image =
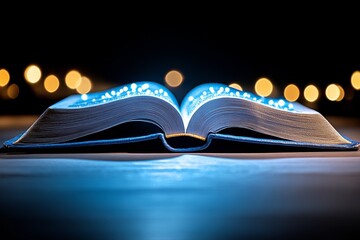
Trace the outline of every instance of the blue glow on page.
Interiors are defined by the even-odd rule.
[[[105,91],[92,93],[87,94],[86,97],[83,96],[76,101],[67,107],[74,108],[89,107],[110,102],[136,96],[151,96],[159,98],[164,100],[168,102],[174,106],[179,110],[179,105],[174,95],[167,89],[163,85],[153,82],[137,82],[110,89]]]
[[[86,94],[79,97],[67,107],[72,108],[90,107],[127,98],[139,96],[147,96],[156,97],[166,101],[174,106],[180,112],[183,117],[185,125],[186,126],[188,121],[195,110],[208,101],[222,97],[228,97],[238,99],[242,99],[264,105],[281,110],[294,112],[301,111],[301,109],[295,109],[294,104],[284,99],[278,98],[269,98],[260,96],[252,93],[239,90],[220,83],[208,83],[200,85],[194,88],[185,96],[180,107],[176,99],[176,98],[171,91],[164,86],[155,82],[137,82],[135,83],[127,84],[104,91]]]
[[[184,119],[185,125],[186,126],[192,114],[202,105],[208,101],[217,98],[224,97],[224,96],[233,98],[242,99],[254,102],[274,108],[281,110],[288,111],[296,112],[294,104],[284,99],[278,98],[269,98],[260,96],[252,93],[239,90],[220,83],[208,83],[197,86],[193,89],[185,96],[184,101],[181,106],[181,113]]]

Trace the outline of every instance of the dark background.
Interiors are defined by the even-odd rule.
[[[45,108],[60,99],[38,97],[23,80],[23,70],[30,64],[39,64],[44,75],[55,74],[62,80],[69,70],[76,69],[90,78],[94,84],[108,83],[110,87],[136,81],[155,81],[164,84],[164,76],[169,70],[176,69],[183,73],[185,78],[182,87],[173,90],[179,101],[193,87],[204,82],[222,82],[228,84],[236,81],[247,91],[254,91],[255,81],[261,77],[268,77],[279,90],[278,97],[282,96],[283,88],[290,83],[296,83],[302,92],[307,84],[316,84],[321,92],[319,102],[310,105],[301,95],[298,101],[315,108],[326,115],[359,116],[357,109],[360,99],[360,92],[351,88],[350,79],[352,73],[360,68],[360,51],[358,33],[359,21],[351,11],[357,9],[352,6],[344,8],[337,5],[303,6],[282,6],[273,10],[261,4],[251,9],[243,7],[229,5],[224,8],[213,4],[211,11],[205,6],[198,8],[191,6],[164,6],[158,11],[139,3],[137,7],[130,10],[122,6],[92,7],[92,11],[87,11],[86,6],[80,11],[67,6],[67,11],[54,12],[57,8],[53,7],[41,12],[3,16],[2,35],[0,39],[0,67],[8,70],[11,75],[11,80],[20,86],[20,96],[14,100],[0,100],[1,114],[41,113]],[[345,91],[345,99],[340,102],[331,102],[325,98],[325,87],[331,83],[341,84]],[[20,16],[19,22],[14,20]]]
[[[205,239],[310,239],[352,239],[359,234],[359,166],[357,152],[270,153],[257,151],[254,155],[249,154],[219,155],[130,155],[124,154],[84,155],[49,155],[5,154],[1,162],[0,200],[1,236],[10,235],[7,239],[59,239],[76,236],[76,239],[103,239],[114,235],[127,240],[139,235],[150,238]],[[237,6],[206,3],[195,9],[195,4],[184,6],[183,2],[167,5],[149,7],[139,2],[131,12],[120,2],[106,8],[97,1],[89,12],[89,2],[82,6],[82,11],[69,4],[51,1],[34,12],[22,3],[9,10],[3,1],[0,10],[0,68],[6,68],[11,74],[11,81],[20,85],[20,96],[14,100],[0,100],[0,114],[39,114],[50,104],[58,100],[36,96],[22,78],[26,66],[34,63],[41,66],[44,76],[53,73],[61,78],[73,67],[90,77],[96,84],[107,83],[116,85],[135,81],[150,80],[162,83],[167,70],[177,69],[185,75],[185,81],[181,88],[173,90],[179,99],[191,88],[200,83],[213,81],[227,83],[238,81],[246,90],[253,91],[254,82],[260,77],[268,77],[280,89],[292,82],[302,88],[311,82],[322,90],[320,101],[314,107],[326,115],[352,116],[359,117],[360,92],[355,92],[352,99],[334,103],[325,99],[323,91],[328,84],[335,82],[346,88],[350,83],[350,75],[360,68],[359,27],[358,6],[350,6],[344,9],[337,4],[300,5],[292,1],[291,6],[284,3],[276,7],[273,1],[266,6],[256,2],[254,8],[250,9],[240,2]],[[340,131],[358,137],[358,128],[352,125],[347,129],[345,120]],[[12,131],[3,131],[0,137],[14,136]]]

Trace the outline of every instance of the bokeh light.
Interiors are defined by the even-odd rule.
[[[318,88],[314,85],[311,84],[307,86],[304,90],[304,95],[305,99],[309,102],[315,102],[319,97],[319,92]]]
[[[65,79],[66,86],[71,89],[75,89],[80,85],[81,81],[81,74],[76,70],[71,70],[66,74]]]
[[[18,97],[19,93],[19,87],[15,84],[11,84],[7,89],[7,96],[11,99],[16,99]]]
[[[52,93],[56,91],[59,87],[60,86],[60,82],[58,78],[54,75],[50,75],[47,77],[46,78],[44,82],[44,87],[47,92]]]
[[[85,94],[91,91],[92,87],[92,85],[91,80],[87,77],[83,76],[82,78],[81,76],[81,80],[79,85],[76,89],[77,92],[81,94]]]
[[[337,84],[337,88],[338,87],[340,91],[340,95],[339,96],[336,100],[337,101],[342,101],[344,99],[345,95],[345,91],[341,85]]]
[[[352,74],[351,79],[351,85],[352,85],[354,89],[359,90],[360,88],[360,71],[356,71]]]
[[[237,83],[233,83],[229,84],[229,87],[231,87],[241,91],[243,91],[242,87]]]
[[[42,72],[41,74],[41,69],[36,65],[30,65],[25,69],[24,76],[25,80],[30,83],[33,84],[38,82],[41,78]]]
[[[331,101],[336,101],[340,96],[340,90],[336,84],[331,84],[327,86],[325,92],[326,97]]]
[[[178,87],[183,81],[183,76],[180,72],[176,70],[172,70],[167,73],[165,77],[165,82],[171,87]]]
[[[0,69],[0,87],[4,87],[8,84],[10,80],[10,76],[9,72],[5,69]]]
[[[286,86],[284,90],[284,96],[288,101],[292,102],[296,101],[299,97],[300,95],[300,91],[298,87],[294,84],[290,84]]]
[[[273,85],[269,79],[265,78],[261,78],[256,82],[255,87],[255,91],[258,95],[266,97],[270,95],[272,93],[273,89]]]

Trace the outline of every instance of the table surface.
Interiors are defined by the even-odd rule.
[[[269,152],[247,153],[193,153],[189,154],[169,153],[124,153],[119,152],[99,153],[26,154],[0,153],[0,239],[163,239],[344,239],[360,239],[360,151],[323,152]],[[1,142],[21,132],[33,121],[32,117],[0,117],[0,138]],[[329,118],[330,122],[343,134],[360,141],[360,125],[358,119]]]

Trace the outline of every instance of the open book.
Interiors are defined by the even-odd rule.
[[[226,141],[302,147],[347,150],[353,150],[358,149],[359,143],[343,136],[318,112],[296,102],[289,102],[283,99],[277,99],[261,97],[252,93],[238,90],[219,83],[207,83],[198,86],[189,91],[180,104],[172,92],[163,85],[153,82],[138,82],[124,85],[100,92],[96,92],[85,95],[72,95],[48,107],[34,123],[24,133],[5,142],[4,147],[8,149],[54,148],[59,147],[97,146],[115,144],[123,144],[147,141],[156,138],[160,138],[167,149],[171,151],[197,151],[206,149],[214,139],[221,139]],[[190,145],[183,144],[179,147],[172,145],[175,140],[189,143]],[[196,145],[192,146],[190,139],[198,139]],[[100,131],[107,134],[100,135]],[[153,132],[146,130],[152,128]]]

